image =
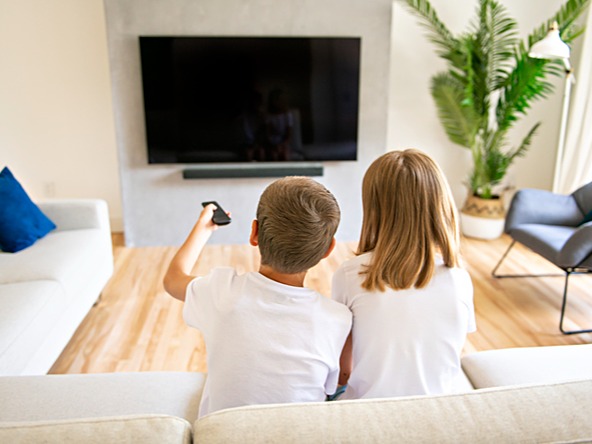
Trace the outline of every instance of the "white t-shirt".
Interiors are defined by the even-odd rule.
[[[373,398],[446,393],[452,391],[461,374],[460,356],[468,332],[475,331],[472,284],[468,274],[464,269],[446,267],[440,257],[436,262],[435,274],[429,284],[421,289],[394,290],[387,288],[385,292],[369,292],[361,288],[363,277],[359,273],[363,264],[368,264],[372,253],[366,253],[345,262],[334,274],[332,289],[333,299],[347,305],[353,313],[353,368],[346,391],[341,399]]]
[[[208,377],[205,384],[200,407],[199,417],[221,409],[253,404],[323,401],[326,393],[331,395],[336,390],[339,371],[339,358],[343,345],[351,327],[351,313],[346,307],[310,289],[281,284],[255,272],[238,275],[233,268],[217,268],[206,276],[194,280],[188,285],[183,313],[186,324],[202,331],[207,350]]]

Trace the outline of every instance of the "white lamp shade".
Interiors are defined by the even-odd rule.
[[[541,40],[532,45],[530,49],[529,56],[534,58],[549,59],[562,59],[567,60],[570,56],[570,49],[568,45],[561,40],[558,29],[551,28],[546,36]]]

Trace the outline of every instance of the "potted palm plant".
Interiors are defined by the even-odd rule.
[[[449,139],[454,143],[470,150],[473,163],[467,182],[469,193],[460,215],[465,235],[484,238],[493,238],[501,236],[505,217],[504,206],[499,195],[499,187],[509,168],[515,159],[525,155],[541,122],[533,125],[517,146],[511,146],[508,139],[509,130],[528,110],[534,101],[547,97],[554,90],[548,75],[562,75],[564,68],[559,62],[528,57],[529,47],[544,37],[553,22],[557,22],[563,40],[568,44],[584,32],[576,23],[576,18],[589,6],[590,0],[567,0],[554,16],[533,31],[525,43],[517,37],[517,22],[509,16],[504,6],[496,0],[477,0],[476,17],[467,31],[455,37],[440,20],[429,0],[405,0],[410,9],[427,29],[429,38],[436,46],[438,55],[447,61],[448,69],[433,76],[431,80],[431,91],[441,123]],[[485,231],[474,227],[477,220],[485,222]]]

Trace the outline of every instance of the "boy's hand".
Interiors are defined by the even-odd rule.
[[[205,207],[202,210],[196,224],[202,228],[213,231],[217,229],[217,225],[213,223],[212,218],[216,207],[214,204],[210,204]]]
[[[209,204],[203,208],[196,224],[198,226],[204,229],[212,232],[219,228],[219,225],[215,224],[212,219],[214,211],[217,207],[213,204]],[[226,212],[227,215],[230,216],[230,212]]]

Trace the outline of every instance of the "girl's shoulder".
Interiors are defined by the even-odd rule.
[[[457,278],[464,279],[470,278],[468,271],[466,269],[462,263],[460,265],[451,267],[446,266],[443,259],[441,255],[437,255],[435,259],[435,274],[445,274],[457,277]]]
[[[369,264],[372,255],[371,251],[360,255],[357,255],[345,261],[340,265],[339,269],[342,271],[356,270],[361,267],[365,265]]]
[[[473,287],[472,280],[468,271],[461,266],[459,267],[448,267],[442,262],[436,264],[436,268],[435,273],[432,279],[432,285],[439,287],[444,287],[450,289],[462,299],[472,299]]]

